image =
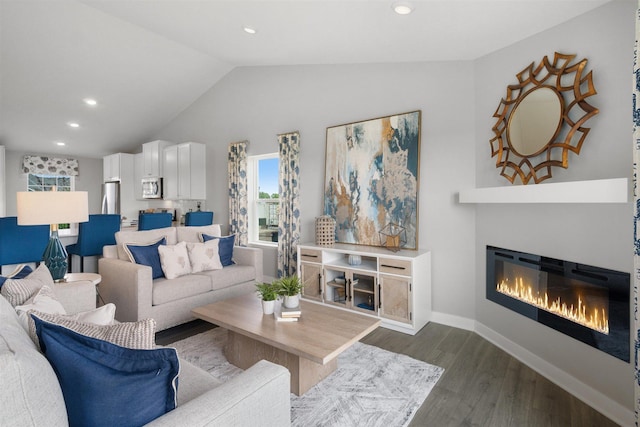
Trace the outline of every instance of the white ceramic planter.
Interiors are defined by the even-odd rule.
[[[265,315],[272,314],[274,313],[275,305],[275,300],[270,301],[266,301],[262,300],[262,304],[263,312]]]
[[[299,295],[296,295],[292,296],[284,296],[284,306],[287,308],[293,308],[298,307],[299,303]]]

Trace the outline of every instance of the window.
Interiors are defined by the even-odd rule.
[[[75,185],[75,181],[73,176],[58,176],[34,174],[28,174],[27,191],[51,191],[52,187],[56,186],[56,191],[74,191]],[[72,224],[67,223],[63,224],[58,224],[59,236],[77,234],[77,224]]]
[[[279,192],[278,180],[279,163],[278,153],[248,157],[248,191],[249,213],[249,242],[276,245],[278,234]]]

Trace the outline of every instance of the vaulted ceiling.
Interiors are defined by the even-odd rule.
[[[68,154],[96,158],[118,151],[134,151],[235,67],[270,65],[370,63],[473,60],[577,16],[612,0],[444,0],[412,0],[413,13],[399,16],[392,10],[393,0],[301,0],[275,1],[165,0],[161,1],[111,0],[0,0],[0,144],[12,150],[52,154]],[[97,99],[97,106],[88,106],[82,101],[87,98]],[[255,34],[245,33],[245,25],[255,29]]]

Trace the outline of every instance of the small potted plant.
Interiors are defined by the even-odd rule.
[[[277,282],[279,296],[280,295],[284,297],[284,306],[288,308],[296,308],[299,304],[299,295],[302,289],[302,286],[297,275],[281,277]]]
[[[262,301],[263,314],[273,314],[275,307],[275,303],[277,298],[279,294],[278,292],[279,288],[275,283],[267,283],[265,282],[256,284],[257,293],[258,293]]]

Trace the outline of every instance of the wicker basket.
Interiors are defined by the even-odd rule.
[[[331,216],[325,215],[324,216],[316,217],[315,220],[315,225],[316,237],[315,241],[316,245],[323,246],[332,246],[335,241],[335,230],[336,222]]]

